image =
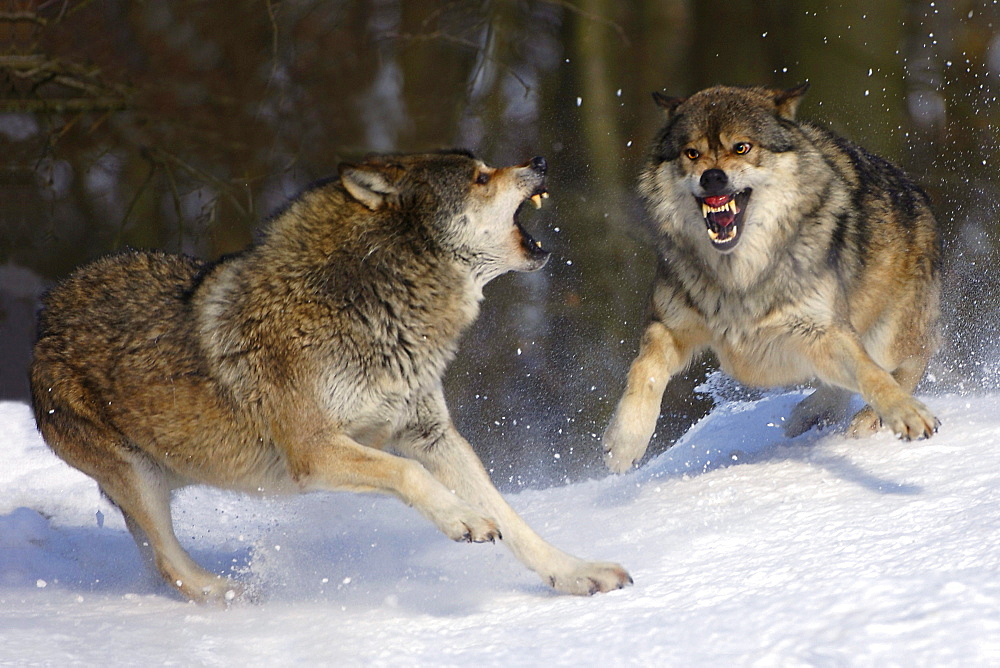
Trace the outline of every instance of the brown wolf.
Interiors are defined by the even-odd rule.
[[[193,562],[174,536],[170,511],[170,491],[189,484],[204,484],[254,493],[299,493],[321,489],[389,492],[413,506],[453,540],[483,542],[501,538],[527,567],[560,592],[587,594],[621,588],[632,581],[621,565],[583,561],[545,543],[504,501],[471,448],[451,423],[440,380],[461,336],[477,316],[485,283],[506,272],[541,269],[549,256],[517,222],[520,204],[546,196],[542,157],[520,166],[493,169],[464,152],[382,156],[340,166],[339,176],[307,190],[267,225],[261,240],[246,251],[213,263],[154,252],[127,252],[96,261],[77,271],[45,297],[31,372],[34,413],[45,440],[62,459],[91,476],[121,510],[137,544],[167,582],[193,601],[225,602],[240,593],[240,585],[206,571]]]
[[[621,398],[603,438],[606,464],[615,471],[624,472],[641,458],[653,433],[665,384],[703,348],[714,350],[723,370],[747,385],[774,386],[819,380],[819,388],[796,407],[785,430],[790,436],[845,417],[851,393],[859,392],[868,405],[854,416],[848,430],[854,435],[869,433],[884,423],[902,438],[929,437],[940,424],[925,405],[911,396],[938,344],[939,291],[939,235],[925,193],[893,165],[823,128],[794,119],[805,85],[786,91],[757,88],[713,87],[681,100],[653,94],[667,121],[653,142],[639,187],[654,220],[660,258],[650,304],[651,316]]]

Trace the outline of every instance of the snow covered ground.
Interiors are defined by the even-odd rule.
[[[621,561],[636,579],[629,589],[583,599],[554,594],[500,546],[450,543],[415,512],[392,499],[350,494],[322,494],[278,500],[256,499],[203,488],[184,490],[174,502],[178,534],[200,562],[220,572],[232,571],[259,591],[260,601],[223,611],[184,603],[146,574],[118,512],[98,495],[95,483],[55,459],[36,434],[29,409],[21,403],[0,405],[0,664],[361,665],[664,665],[975,666],[1000,664],[1000,416],[992,414],[999,395],[924,397],[944,422],[937,437],[908,444],[883,434],[858,442],[829,431],[785,440],[779,425],[799,396],[793,393],[721,404],[666,453],[631,474],[512,494],[508,498],[545,537],[578,555]]]

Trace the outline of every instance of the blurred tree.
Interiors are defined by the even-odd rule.
[[[993,319],[980,316],[989,264],[997,252],[995,148],[1000,9],[989,2],[913,0],[824,2],[685,0],[269,0],[138,2],[122,0],[0,0],[0,269],[0,329],[9,363],[0,364],[0,397],[24,397],[30,309],[23,307],[26,268],[50,281],[98,255],[129,245],[216,257],[249,244],[259,222],[311,181],[334,171],[338,161],[368,152],[464,146],[495,164],[511,164],[541,153],[550,163],[550,203],[528,221],[555,256],[544,272],[503,278],[488,287],[485,309],[447,380],[459,424],[480,445],[498,480],[551,480],[597,467],[597,441],[634,352],[655,257],[647,240],[647,220],[633,188],[649,142],[663,118],[648,96],[654,89],[679,97],[716,83],[791,86],[807,79],[814,84],[799,115],[817,119],[909,168],[938,202],[950,249],[949,289],[952,331],[943,367],[984,366],[1000,353],[985,342]],[[665,448],[706,410],[707,400],[691,391],[712,361],[706,360],[669,388],[654,452]],[[533,472],[525,462],[545,462]]]

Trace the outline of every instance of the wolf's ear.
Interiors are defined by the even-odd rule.
[[[373,211],[378,209],[384,205],[389,197],[399,192],[397,184],[399,168],[388,165],[341,163],[338,168],[341,180],[348,193],[355,199]]]
[[[774,97],[774,102],[779,116],[783,117],[790,120],[794,119],[795,114],[803,96],[810,86],[809,81],[789,89],[775,92]]]
[[[655,90],[652,94],[654,102],[665,111],[665,114],[668,119],[672,116],[678,106],[684,102],[686,98],[674,97],[676,98],[669,97]]]

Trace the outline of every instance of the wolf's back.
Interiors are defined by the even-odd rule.
[[[31,371],[33,405],[39,425],[47,420],[56,402],[70,400],[79,408],[97,409],[96,400],[109,401],[121,392],[121,383],[133,375],[154,382],[156,372],[171,366],[184,372],[197,366],[190,296],[207,264],[194,259],[157,252],[128,251],[102,258],[81,268],[44,296]]]
[[[896,256],[906,265],[908,274],[921,282],[935,282],[939,280],[940,258],[940,235],[928,194],[899,167],[853,142],[815,124],[802,123],[803,132],[814,144],[837,175],[839,181],[847,190],[851,206],[830,208],[834,223],[828,258],[844,270],[852,273],[860,271],[877,256]]]
[[[154,315],[178,309],[191,293],[204,266],[203,262],[187,257],[156,252],[127,251],[99,259],[82,267],[45,295],[39,322],[39,339],[59,335],[84,339],[90,334],[105,330],[110,335],[128,325],[135,326]]]

